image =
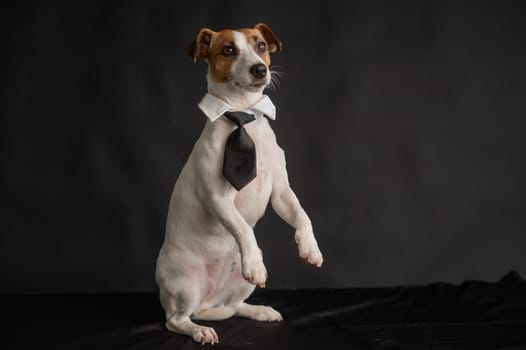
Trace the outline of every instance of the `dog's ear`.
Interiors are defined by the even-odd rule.
[[[207,57],[209,53],[210,46],[212,38],[215,32],[207,28],[201,29],[196,38],[191,44],[187,50],[187,54],[192,58],[194,62],[197,62],[197,59],[201,57]]]
[[[281,51],[282,47],[282,45],[281,41],[277,38],[269,26],[263,23],[258,23],[255,27],[255,29],[259,30],[267,42],[269,46],[269,52],[274,53],[272,52],[277,52]]]

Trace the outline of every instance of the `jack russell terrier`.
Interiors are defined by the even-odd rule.
[[[289,185],[284,154],[267,119],[275,119],[275,107],[263,90],[271,83],[270,54],[281,50],[282,44],[267,25],[261,23],[252,28],[214,32],[205,28],[200,31],[188,52],[194,61],[203,57],[208,65],[208,92],[198,106],[207,117],[206,124],[177,180],[170,200],[164,241],[157,260],[156,280],[160,290],[160,300],[166,315],[166,329],[189,336],[199,343],[218,343],[218,337],[214,329],[196,324],[193,320],[221,320],[236,316],[262,321],[281,321],[282,317],[279,312],[268,306],[251,305],[244,302],[258,285],[263,288],[268,275],[253,230],[258,220],[264,213],[269,201],[279,216],[294,228],[300,257],[318,267],[322,265],[323,259],[314,236],[311,222]]]

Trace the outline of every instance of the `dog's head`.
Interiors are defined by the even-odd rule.
[[[282,44],[268,25],[260,23],[253,28],[245,28],[237,30],[224,30],[217,32],[205,28],[200,31],[188,51],[189,56],[196,62],[198,58],[204,58],[209,65],[208,78],[219,84],[225,84],[232,88],[253,92],[260,92],[272,81],[269,70],[270,60],[270,53],[281,51]]]

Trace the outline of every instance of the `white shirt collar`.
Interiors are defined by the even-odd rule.
[[[234,108],[219,98],[209,93],[207,93],[198,105],[200,109],[212,122],[219,118],[226,112],[230,110],[239,110]],[[273,120],[276,118],[276,110],[274,105],[267,95],[263,95],[261,99],[246,110],[241,110],[242,111],[253,114],[257,117],[261,117],[264,115]]]

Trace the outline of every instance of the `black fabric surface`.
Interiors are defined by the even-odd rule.
[[[221,342],[213,347],[220,349],[509,349],[526,349],[526,281],[517,273],[513,271],[497,282],[467,281],[459,285],[436,283],[425,286],[382,288],[291,290],[257,290],[249,301],[253,303],[271,305],[283,314],[285,321],[278,323],[264,323],[235,317],[224,321],[198,323],[214,326]],[[69,350],[92,349],[197,349],[204,348],[187,337],[165,331],[162,313],[156,294],[136,294],[33,295],[3,295],[1,299],[3,344],[9,344],[8,349],[58,349]]]

